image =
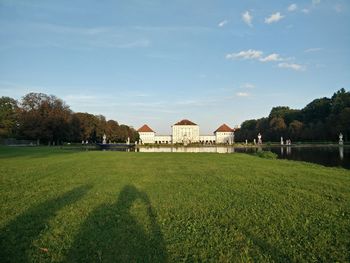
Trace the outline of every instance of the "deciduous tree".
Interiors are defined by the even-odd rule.
[[[0,137],[10,137],[15,135],[16,127],[17,129],[18,119],[18,105],[17,101],[9,97],[1,97],[0,100]]]

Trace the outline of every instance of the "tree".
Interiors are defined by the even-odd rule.
[[[339,114],[344,108],[349,107],[350,107],[350,92],[346,92],[344,88],[341,89],[335,93],[334,94],[331,99],[331,110],[332,114]]]
[[[139,134],[134,128],[130,127],[129,126],[129,131],[130,141],[133,142],[139,141]]]
[[[82,141],[82,137],[80,131],[80,125],[81,127],[80,119],[74,113],[70,116],[69,123],[69,141],[74,142],[78,142]]]
[[[79,140],[82,140],[87,141],[85,140],[91,141],[95,139],[96,135],[96,131],[97,121],[95,116],[91,114],[87,113],[75,113],[74,116],[78,119],[80,127],[80,133]]]
[[[256,128],[257,124],[257,120],[251,119],[253,120],[249,120],[245,121],[241,124],[241,129],[236,132],[235,137],[237,141],[245,141],[246,139],[250,141],[252,141],[257,135]]]
[[[102,115],[95,115],[95,132],[93,140],[102,142],[103,138],[104,133],[105,134],[107,126],[106,118]]]
[[[86,140],[93,142],[97,142],[102,141],[103,135],[106,133],[108,140],[119,142],[125,142],[129,136],[131,142],[138,141],[139,135],[137,131],[126,125],[119,125],[117,121],[111,120],[107,121],[103,115],[94,115],[87,113],[73,113],[65,103],[60,99],[54,96],[41,93],[29,93],[23,97],[19,106],[16,100],[8,97],[0,97],[0,137],[5,137],[14,136],[21,139],[32,139],[49,143],[61,143],[64,141],[76,142]]]
[[[314,100],[305,107],[302,109],[303,121],[305,123],[316,123],[319,121],[325,122],[326,117],[327,118],[331,111],[331,99],[325,97],[323,98]]]
[[[112,141],[113,142],[117,142],[119,140],[118,135],[119,126],[118,122],[117,122],[113,120],[108,120],[106,124],[106,133],[107,139]]]
[[[74,115],[78,120],[80,127],[80,137],[79,135],[80,140],[87,140],[91,142],[102,142],[103,138],[103,136],[107,131],[107,123],[105,117],[102,115],[94,115],[87,113],[75,113]],[[107,134],[108,140],[109,138]]]
[[[50,96],[50,100],[44,104],[48,107],[48,117],[46,123],[50,135],[49,140],[57,144],[61,143],[69,138],[70,132],[70,125],[71,111],[67,105],[63,101],[59,99],[54,96]]]
[[[293,120],[289,125],[289,129],[288,127],[289,134],[291,138],[291,139],[296,140],[300,140],[302,133],[303,127],[303,123],[297,120]]]
[[[344,139],[347,141],[349,138],[350,140],[350,107],[345,107],[340,113],[338,119],[337,126],[336,128],[338,132],[336,133],[339,134],[340,132],[344,135]]]
[[[276,118],[284,118],[286,114],[290,111],[290,108],[286,106],[280,106],[276,107],[273,107],[269,115],[269,119]]]
[[[41,140],[50,144],[54,142],[61,143],[69,137],[69,121],[71,114],[71,112],[69,108],[63,101],[52,95],[51,96],[40,93],[30,93],[23,97],[21,104],[20,117],[20,127],[19,127],[21,135],[29,139],[35,139],[39,142]]]
[[[350,138],[349,127],[350,92],[345,91],[345,89],[341,89],[333,94],[332,98],[319,98],[314,100],[305,106],[302,110],[294,109],[284,106],[273,107],[268,118],[262,118],[258,120],[249,120],[242,123],[242,129],[236,133],[236,138],[240,140],[249,139],[249,140],[259,132],[263,134],[266,142],[267,140],[279,141],[280,136],[292,138],[294,140],[308,140],[312,141],[329,140],[333,140],[338,137],[339,133],[342,132],[346,141]],[[269,123],[267,125],[267,119]]]
[[[287,127],[283,118],[281,117],[273,117],[270,121],[270,126],[272,133],[272,139],[278,141],[281,136],[285,136],[286,134],[286,129]]]
[[[18,121],[18,105],[17,101],[9,97],[1,97],[0,100],[0,137],[10,137],[14,135],[17,127]]]
[[[255,135],[254,137],[256,137],[256,134],[260,133],[264,136],[264,140],[266,141],[270,141],[271,139],[271,133],[269,125],[269,119],[267,118],[261,118],[257,120]]]

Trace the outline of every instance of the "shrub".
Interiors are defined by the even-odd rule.
[[[253,154],[254,155],[261,158],[270,159],[277,159],[278,155],[270,151],[259,151]]]

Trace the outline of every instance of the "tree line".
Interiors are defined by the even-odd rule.
[[[138,141],[139,137],[138,132],[126,125],[120,125],[116,120],[108,120],[102,115],[96,115],[79,112],[75,113],[60,99],[55,96],[41,93],[29,93],[19,101],[9,97],[0,97],[0,138],[10,138],[35,140],[39,143],[52,144],[61,144],[64,142],[78,142],[87,141],[91,143],[101,142],[104,134],[107,136],[107,141],[114,142],[125,142],[129,136],[131,142]]]
[[[264,141],[280,141],[281,137],[295,141],[336,141],[341,132],[346,140],[350,140],[350,93],[343,89],[338,90],[340,91],[335,92],[331,98],[324,97],[316,99],[311,102],[302,109],[291,109],[285,106],[273,107],[268,117],[257,119],[248,120],[243,122],[240,129],[235,134],[236,141],[243,141],[247,140],[251,141],[256,138],[258,133],[262,134]]]
[[[96,115],[79,112],[75,113],[60,99],[55,96],[41,93],[29,93],[19,101],[9,97],[0,97],[0,138],[28,139],[49,144],[61,144],[65,142],[101,142],[105,133],[109,142],[125,142],[129,136],[131,142],[138,141],[139,135],[137,131],[126,125],[120,125],[114,120],[108,120],[102,115]],[[264,141],[280,141],[281,137],[295,141],[336,141],[340,132],[347,142],[350,138],[350,93],[341,88],[330,98],[325,97],[313,100],[302,109],[291,109],[286,106],[273,107],[268,117],[244,121],[240,129],[236,131],[235,136],[236,141],[254,140],[260,132]]]

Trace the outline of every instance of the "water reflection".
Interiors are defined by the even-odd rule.
[[[281,146],[281,151],[280,149],[281,153],[280,156],[290,156],[292,153],[292,147],[290,146]]]
[[[136,148],[137,153],[138,152],[164,152],[183,153],[234,153],[236,148],[232,147],[227,147],[219,146],[217,147],[146,147]]]
[[[339,154],[340,160],[343,160],[344,158],[344,150],[343,146],[339,146]]]
[[[271,151],[277,154],[279,159],[286,159],[310,162],[321,164],[327,166],[339,166],[350,169],[350,146],[344,146],[294,146],[289,145],[279,146],[263,146],[259,145],[255,147],[246,147],[242,146],[238,147],[224,146],[191,147],[142,147],[134,149],[137,152],[161,152],[184,153],[236,153],[234,152],[243,153],[254,153],[258,151]]]
[[[270,151],[276,153],[279,159],[286,159],[309,162],[316,163],[327,166],[336,166],[350,169],[350,146],[307,146],[286,145],[280,146],[257,145],[253,147],[238,146],[223,146],[185,147],[181,146],[175,147],[176,146],[146,147],[126,148],[108,149],[108,151],[140,152],[157,153],[161,152],[176,153],[222,153],[220,154],[229,153],[255,153],[258,151]],[[88,149],[92,151],[97,149]]]

